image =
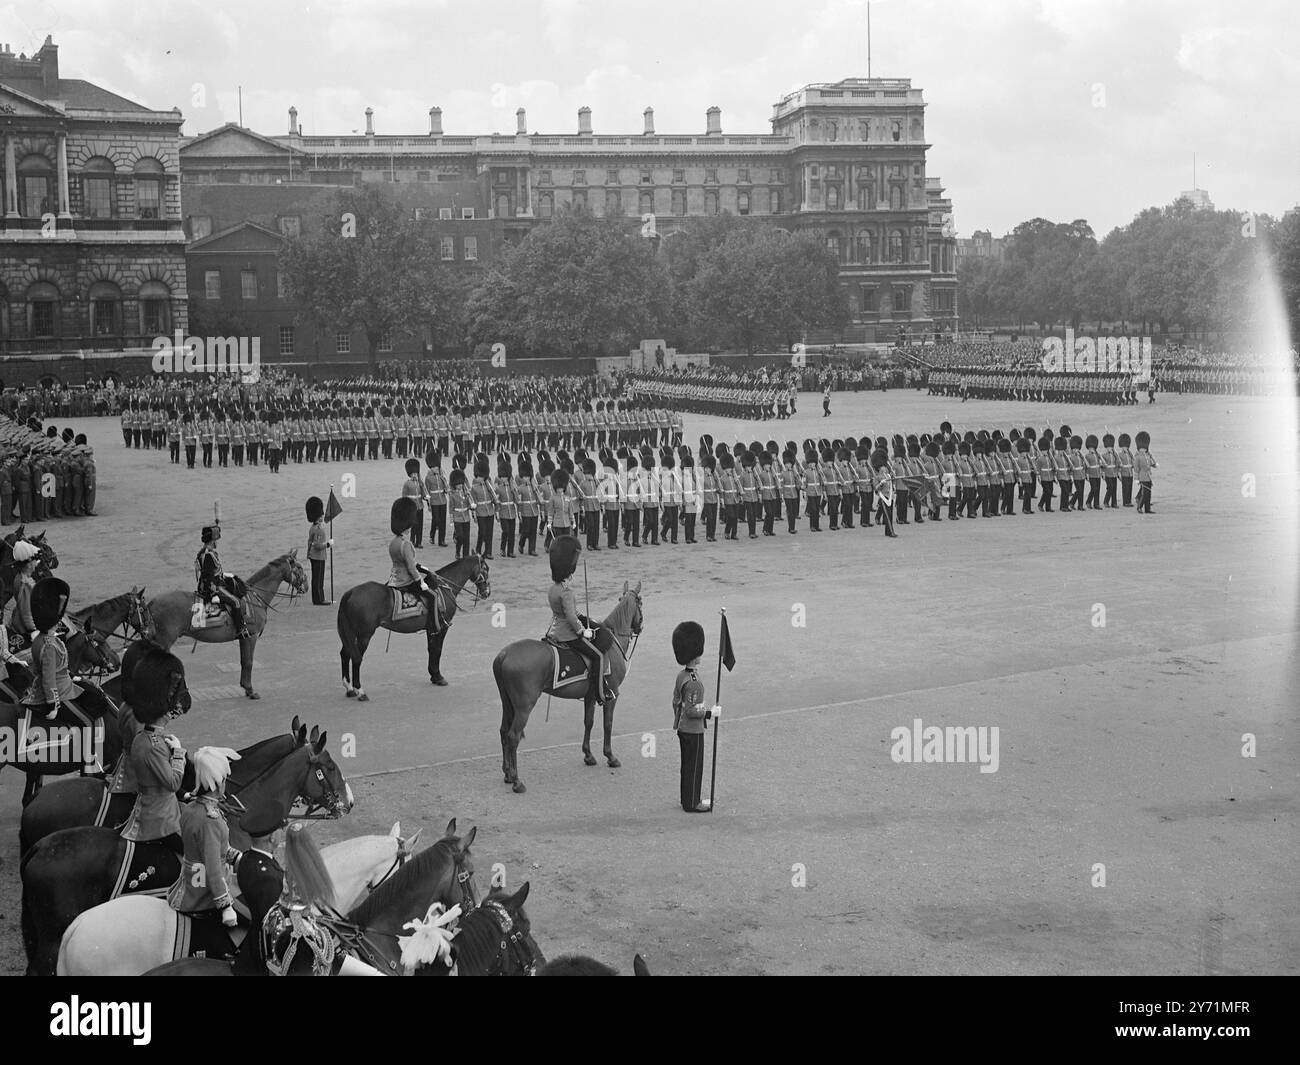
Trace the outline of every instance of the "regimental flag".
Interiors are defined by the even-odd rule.
[[[725,612],[722,616],[720,643],[720,660],[728,672],[732,671],[736,663]]]
[[[328,522],[332,522],[334,518],[342,512],[342,508],[338,501],[332,488],[331,489],[323,517],[324,521]]]

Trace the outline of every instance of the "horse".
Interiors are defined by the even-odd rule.
[[[177,944],[178,915],[165,900],[150,896],[125,895],[100,904],[77,916],[62,937],[56,965],[57,976],[137,976],[170,960]],[[368,894],[392,876],[412,857],[420,830],[407,840],[400,836],[400,823],[395,823],[387,835],[364,836],[323,847],[320,852],[344,908],[358,905]],[[191,953],[204,946],[200,923],[191,922],[187,931],[182,929],[181,942],[188,941]],[[233,933],[237,946],[242,933],[258,934],[259,930],[248,928]]]
[[[425,631],[426,607],[408,617],[393,621],[393,588],[377,582],[365,582],[346,591],[340,601],[337,617],[337,629],[341,644],[340,656],[342,677],[346,697],[365,702],[369,698],[362,688],[360,679],[361,661],[375,632],[381,627],[400,634]],[[441,602],[444,624],[427,640],[429,677],[433,685],[444,686],[448,683],[439,670],[443,644],[457,608],[457,599],[468,580],[476,585],[476,600],[490,597],[489,565],[482,555],[472,554],[431,573]]]
[[[180,858],[162,842],[128,843],[115,829],[89,826],[56,831],[35,844],[21,859],[23,940],[28,959],[28,975],[53,973],[59,941],[75,916],[126,891],[165,894],[179,874]],[[350,787],[325,747],[327,734],[322,732],[316,742],[298,747],[243,788],[240,798],[247,808],[268,797],[289,809],[299,797],[308,804],[307,817],[319,807],[331,818],[343,817],[354,805]],[[236,821],[230,824],[231,845],[245,850],[252,842]]]
[[[537,972],[538,976],[618,976],[617,970],[588,956],[582,955],[565,955],[548,962]],[[647,963],[639,953],[634,956],[633,971],[634,976],[651,976]]]
[[[155,634],[155,627],[148,604],[144,597],[144,587],[133,588],[129,591],[70,613],[68,617],[81,629],[91,631],[106,637],[116,636],[130,643],[133,637],[153,641]]]
[[[15,531],[0,539],[0,612],[13,597],[13,579],[19,567],[13,558],[13,545],[24,538],[25,525],[20,525]],[[46,542],[46,530],[26,540],[39,550],[39,557],[33,577],[38,580],[51,576],[53,570],[58,568],[59,561],[53,547]]]
[[[507,644],[495,657],[492,667],[502,705],[500,732],[503,760],[502,767],[505,781],[517,794],[527,791],[518,774],[517,754],[530,714],[542,693],[565,699],[582,699],[584,703],[584,736],[582,749],[586,766],[595,766],[597,762],[590,749],[590,738],[594,719],[595,693],[588,675],[555,687],[554,648],[544,640],[526,639]],[[602,624],[597,644],[608,642],[611,674],[608,682],[619,689],[630,666],[630,643],[641,634],[643,619],[640,581],[633,589],[625,582],[619,602]],[[622,765],[612,752],[612,726],[616,698],[603,707],[604,755],[611,769]]]
[[[0,736],[11,737],[14,745],[0,741],[0,770],[8,763],[20,768],[27,774],[22,803],[25,808],[42,790],[43,777],[87,772],[84,759],[73,758],[68,761],[20,758],[17,739],[27,708],[21,704],[22,694],[0,681]],[[120,660],[105,636],[87,631],[74,633],[66,640],[69,674],[80,674],[93,671],[113,671],[120,668]],[[103,737],[99,757],[102,765],[112,765],[122,753],[116,710],[110,699],[102,719]],[[49,730],[72,730],[86,727],[66,707],[52,723],[33,719],[31,728]]]
[[[318,914],[316,919],[333,932],[344,948],[336,953],[336,973],[344,953],[352,954],[381,971],[394,976],[403,973],[398,936],[405,935],[404,924],[424,918],[435,902],[447,908],[459,905],[464,916],[477,913],[479,905],[469,850],[477,833],[474,828],[462,839],[456,835],[456,819],[449,821],[444,838],[417,855],[344,917],[337,914]],[[229,961],[189,958],[178,960],[149,970],[145,975],[226,976],[234,975]]]
[[[243,604],[249,637],[240,639],[227,611],[216,617],[208,617],[205,604],[193,592],[181,590],[166,592],[152,599],[148,605],[156,630],[155,643],[168,650],[180,637],[192,637],[196,642],[211,643],[240,642],[240,685],[249,699],[261,698],[252,685],[253,660],[256,644],[266,625],[273,598],[277,595],[280,584],[287,582],[291,587],[290,599],[306,591],[308,583],[295,549],[274,559],[248,579]]]
[[[125,823],[135,803],[135,794],[127,792],[106,795],[107,782],[97,777],[57,782],[41,790],[35,799],[23,809],[20,827],[20,854],[25,854],[35,844],[55,831],[82,826],[103,826],[118,829]],[[240,759],[231,763],[231,771],[226,783],[226,795],[236,796],[270,767],[280,763],[292,750],[319,739],[319,730],[314,728],[311,735],[295,715],[288,733],[269,738],[240,751]],[[193,764],[188,759],[178,796],[194,790]],[[120,745],[117,729],[113,728],[114,742]]]

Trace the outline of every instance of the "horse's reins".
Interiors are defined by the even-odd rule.
[[[342,804],[340,795],[329,781],[321,767],[317,765],[314,769],[315,777],[321,785],[324,793],[320,799],[307,799],[302,796],[295,796],[294,804],[302,802],[305,808],[303,813],[290,815],[296,820],[336,819],[338,809]],[[327,811],[318,814],[316,810]]]

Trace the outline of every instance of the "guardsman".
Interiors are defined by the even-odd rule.
[[[1132,499],[1132,494],[1134,463],[1134,457],[1130,449],[1131,440],[1129,434],[1123,432],[1118,439],[1117,463],[1122,489],[1122,506],[1127,507],[1133,506]]]
[[[712,439],[706,435],[702,440],[700,452],[700,483],[702,502],[702,518],[707,542],[716,542],[716,535],[718,511],[721,495],[721,489],[717,469],[717,458],[708,451]],[[709,441],[708,446],[702,441]]]
[[[1036,509],[1041,512],[1052,512],[1052,503],[1055,484],[1055,464],[1053,459],[1051,437],[1045,434],[1037,439],[1037,449],[1035,455],[1035,462],[1038,480],[1041,487],[1041,494]]]
[[[326,599],[324,584],[325,565],[332,542],[329,538],[323,521],[324,503],[318,496],[312,496],[306,502],[305,511],[307,520],[310,524],[307,546],[307,555],[311,568],[311,592],[313,605],[331,605],[331,601]]]
[[[230,427],[225,410],[218,408],[215,417],[214,436],[217,453],[219,468],[227,468],[229,464],[230,440]]]
[[[160,649],[151,649],[141,658],[132,675],[131,711],[140,727],[130,748],[122,756],[130,759],[136,797],[134,807],[120,834],[124,839],[134,842],[159,841],[181,856],[185,848],[180,833],[180,811],[177,793],[181,786],[185,767],[185,752],[176,736],[164,731],[172,719],[188,711],[191,701],[185,685],[182,663],[171,654]]]
[[[1136,502],[1137,514],[1154,514],[1151,506],[1153,487],[1153,470],[1159,466],[1149,451],[1150,437],[1146,431],[1138,431],[1135,441],[1137,450],[1134,456],[1134,476],[1138,483],[1138,494]]]
[[[600,448],[602,477],[597,492],[606,539],[605,547],[612,550],[618,549],[619,520],[621,496],[620,478],[617,459],[610,448],[604,447]]]
[[[440,451],[433,449],[426,454],[428,469],[424,478],[424,487],[430,510],[429,546],[445,547],[449,485],[442,469],[442,457]]]
[[[678,528],[680,521],[682,494],[682,486],[680,477],[676,468],[676,460],[671,446],[663,445],[660,449],[660,468],[659,487],[662,510],[662,518],[659,531],[664,541],[671,539],[672,544],[678,544]]]
[[[520,452],[517,462],[518,476],[515,482],[515,495],[519,514],[520,528],[518,547],[521,556],[527,547],[529,556],[536,556],[536,545],[538,525],[539,507],[538,495],[530,453],[526,450]]]
[[[925,443],[923,455],[920,460],[920,472],[930,486],[929,497],[931,505],[929,509],[930,521],[941,521],[941,487],[943,476],[940,464],[941,447],[937,440],[929,439]]]
[[[893,475],[887,455],[883,448],[879,448],[871,455],[871,465],[875,472],[873,482],[877,508],[877,522],[884,525],[886,537],[893,538],[897,536],[893,527],[893,510],[895,502],[893,492]]]
[[[568,647],[576,651],[587,661],[590,668],[590,678],[597,702],[606,706],[611,705],[619,693],[608,682],[605,676],[605,656],[594,643],[595,634],[588,619],[583,619],[576,613],[576,598],[570,582],[575,572],[582,548],[580,543],[571,536],[557,534],[548,552],[553,583],[548,593],[548,603],[552,611],[552,619],[545,638],[558,645]]]
[[[515,558],[515,535],[519,506],[513,479],[509,454],[503,453],[498,456],[496,482],[494,488],[497,501],[501,530],[500,550],[506,558]]]
[[[245,426],[242,419],[242,413],[238,410],[233,410],[230,417],[230,437],[232,458],[236,468],[242,468],[245,460]]]
[[[167,435],[170,463],[179,465],[180,457],[180,417],[178,412],[174,409],[168,413]]]
[[[1013,457],[1014,471],[1022,502],[1021,513],[1026,514],[1033,513],[1032,502],[1034,497],[1033,466],[1030,441],[1021,436],[1015,443],[1016,451]]]
[[[743,450],[739,456],[739,469],[736,475],[736,479],[740,492],[739,513],[747,523],[750,539],[757,539],[757,518],[760,495],[757,474],[757,451],[752,448],[747,450]]]
[[[1068,451],[1069,441],[1063,434],[1053,438],[1054,449],[1053,456],[1055,479],[1059,487],[1059,512],[1066,513],[1072,511],[1073,481],[1070,470]]]
[[[423,548],[423,527],[425,488],[420,473],[420,461],[415,458],[408,458],[403,466],[407,476],[402,486],[400,495],[413,498],[417,507],[417,516],[411,530],[412,545],[418,550]]]
[[[469,491],[477,524],[477,538],[474,551],[489,559],[492,558],[494,526],[497,509],[497,498],[489,481],[490,467],[487,457],[480,455],[475,459],[473,467],[473,480]]]
[[[249,636],[240,600],[226,589],[224,568],[217,550],[217,543],[222,536],[219,524],[203,527],[202,538],[203,546],[196,557],[195,568],[199,596],[205,601],[218,599],[228,610],[237,633],[241,639]]]
[[[1100,454],[1101,474],[1105,482],[1105,495],[1103,503],[1104,508],[1117,509],[1118,454],[1115,449],[1115,436],[1108,432],[1102,437],[1102,450]]]
[[[764,450],[759,456],[759,467],[756,474],[758,485],[759,501],[763,514],[763,536],[775,536],[773,525],[779,516],[779,502],[777,478],[773,468],[773,457],[770,451]]]
[[[820,520],[820,513],[823,497],[822,473],[817,455],[811,440],[806,440],[802,480],[807,503],[807,513],[810,524],[810,531],[814,532],[821,531]]]
[[[1086,470],[1082,451],[1083,439],[1076,435],[1070,435],[1069,465],[1074,494],[1072,500],[1072,506],[1076,512],[1082,512],[1085,508],[1085,480]]]
[[[627,473],[622,503],[623,511],[623,546],[640,546],[641,498],[641,473],[637,459],[632,450],[626,447],[621,447],[619,454],[626,464]]]
[[[793,442],[789,442],[782,456],[782,465],[780,473],[780,495],[785,507],[788,530],[790,534],[797,534],[796,526],[799,510],[799,499],[802,480],[796,452],[792,446]]]
[[[209,410],[205,407],[200,416],[198,423],[199,441],[202,452],[202,462],[204,468],[212,468],[212,457],[215,433],[215,425]]]
[[[379,407],[375,420],[379,435],[382,457],[387,460],[393,458],[393,449],[395,437],[394,416],[392,408],[386,405]]]
[[[596,461],[589,456],[583,455],[580,466],[581,482],[583,522],[588,550],[600,551],[601,501],[599,497],[597,477],[598,469]]]
[[[660,546],[659,512],[661,501],[661,485],[653,452],[649,444],[644,444],[641,449],[640,463],[641,471],[641,498],[643,519],[642,546]]]
[[[120,425],[124,441],[124,445],[128,448],[132,448],[132,429],[134,421],[134,400],[131,403],[123,405],[120,417]]]
[[[697,543],[695,534],[698,515],[702,500],[702,494],[700,480],[693,457],[688,448],[679,445],[680,487],[682,501],[683,521],[685,528],[684,541],[688,544]]]
[[[1086,449],[1084,456],[1085,473],[1089,488],[1086,505],[1089,509],[1098,510],[1102,509],[1101,498],[1101,458],[1098,451],[1099,441],[1096,435],[1090,433],[1085,442]]]
[[[728,449],[725,444],[720,444],[721,453],[718,458],[719,466],[718,476],[721,507],[724,519],[724,540],[738,540],[738,522],[740,502],[740,488],[735,469],[735,453]]]

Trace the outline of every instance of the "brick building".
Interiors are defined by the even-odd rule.
[[[364,136],[304,136],[291,108],[286,134],[266,137],[232,125],[184,141],[180,150],[187,232],[197,241],[191,253],[191,298],[198,298],[200,277],[213,267],[198,258],[209,246],[197,242],[220,232],[224,243],[264,240],[259,231],[230,232],[245,221],[289,239],[309,225],[339,186],[375,182],[389,184],[415,216],[436,229],[448,260],[467,270],[481,269],[508,242],[515,242],[567,205],[627,219],[638,228],[652,214],[659,240],[667,240],[686,218],[727,212],[795,231],[813,231],[837,254],[854,323],[837,335],[811,336],[808,341],[891,341],[901,327],[918,336],[955,323],[955,242],[950,229],[951,206],[938,182],[925,174],[924,101],[908,79],[847,79],[838,83],[809,85],[785,96],[773,108],[771,134],[724,135],[720,109],[707,110],[703,134],[667,135],[656,132],[653,109],[646,109],[640,134],[605,135],[594,132],[590,108],[580,109],[575,134],[531,135],[521,108],[514,135],[449,135],[435,106],[425,134],[379,135],[368,108]],[[292,354],[341,361],[362,351],[363,339],[295,336]],[[264,357],[276,358],[279,332],[294,321],[293,307],[285,300],[263,336]],[[421,337],[393,338],[394,355],[420,351]],[[262,278],[271,266],[248,266]],[[235,281],[222,275],[223,293]]]
[[[50,378],[73,385],[139,364],[154,338],[187,326],[184,232],[181,225],[179,146],[182,117],[178,110],[155,111],[82,80],[60,77],[57,47],[49,37],[33,57],[15,56],[6,45],[0,52],[0,132],[3,136],[4,233],[0,245],[0,378],[7,385]]]

